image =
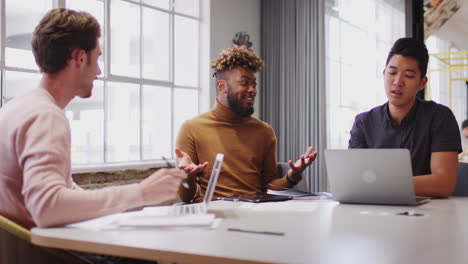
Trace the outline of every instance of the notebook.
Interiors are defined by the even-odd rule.
[[[334,199],[342,203],[378,204],[399,205],[418,205],[428,201],[428,197],[415,197],[411,162],[409,149],[342,149],[340,150],[325,150],[325,158],[327,170],[329,187]]]
[[[210,177],[204,198],[203,202],[194,204],[190,204],[167,206],[162,206],[146,207],[142,210],[146,213],[153,215],[171,215],[175,216],[191,214],[206,214],[208,210],[208,204],[212,199],[216,186],[221,169],[222,164],[224,156],[224,154],[218,153],[213,164],[213,168]]]

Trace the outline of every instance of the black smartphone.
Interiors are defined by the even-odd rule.
[[[221,197],[217,198],[220,200],[233,201],[240,201],[257,203],[264,202],[272,202],[289,200],[293,198],[292,196],[277,195],[271,194],[242,194],[237,196]]]

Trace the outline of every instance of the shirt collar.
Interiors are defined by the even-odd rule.
[[[415,103],[409,112],[406,117],[404,117],[400,125],[401,126],[406,126],[412,122],[416,117],[416,115],[418,107],[419,106],[422,99],[421,99],[417,97],[416,96]],[[388,101],[384,106],[385,118],[386,120],[392,124],[393,124],[390,114],[389,110]]]
[[[40,88],[36,89],[38,93],[42,93],[43,94],[50,99],[50,101],[58,107],[62,109],[63,110],[58,104],[54,97],[53,97],[51,93],[44,88],[42,87],[38,87]]]

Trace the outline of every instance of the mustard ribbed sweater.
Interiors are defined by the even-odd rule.
[[[208,166],[195,177],[199,187],[192,201],[197,202],[202,200],[205,193],[214,160],[217,153],[224,153],[224,160],[216,188],[214,198],[226,196],[234,196],[240,194],[265,192],[269,182],[278,178],[277,172],[276,149],[276,136],[271,126],[253,117],[239,117],[229,109],[218,102],[216,102],[214,107],[209,111],[185,122],[180,129],[176,145],[183,151],[189,154],[192,160],[196,164],[208,161]],[[186,190],[180,187],[181,198]]]

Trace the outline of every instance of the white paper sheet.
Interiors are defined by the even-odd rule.
[[[113,229],[132,227],[191,227],[189,226],[198,227],[211,227],[215,222],[215,214],[199,214],[179,216],[164,216],[145,213],[144,211],[136,211],[134,212],[122,213],[110,215],[68,225],[67,227],[90,229],[96,230]],[[218,220],[217,224],[219,224]]]

